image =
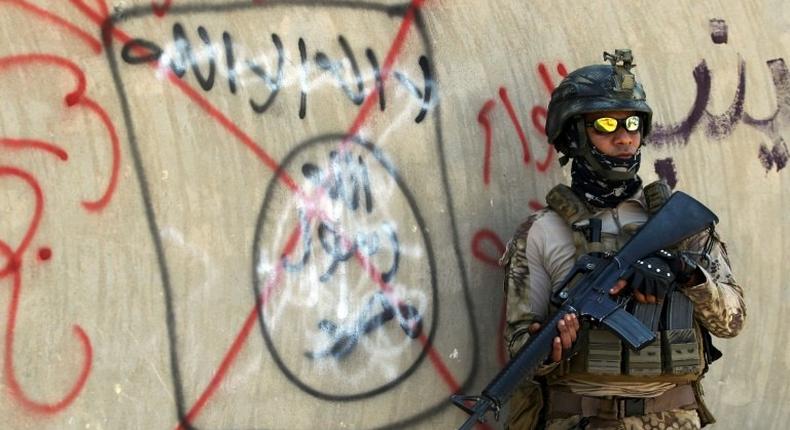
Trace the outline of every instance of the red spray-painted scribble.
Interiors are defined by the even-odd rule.
[[[546,137],[545,123],[547,116],[547,108],[541,105],[537,105],[532,107],[531,116],[533,126],[542,136]],[[556,86],[549,73],[545,64],[540,63],[538,67],[538,71],[545,88],[550,95],[556,87]],[[548,150],[547,157],[543,162],[537,165],[539,171],[545,172],[548,168],[554,156],[554,147],[550,145]],[[558,63],[556,69],[558,74],[563,78],[568,75],[568,71],[563,63]]]
[[[523,161],[525,165],[529,163],[530,159],[529,143],[520,122],[517,117],[515,110],[509,98],[507,91],[504,87],[500,87],[498,92],[501,100],[505,107],[509,117],[516,130],[517,134],[522,145],[523,155]]]
[[[77,379],[65,395],[59,401],[47,402],[35,400],[24,391],[16,376],[14,357],[14,345],[16,325],[23,285],[22,276],[24,256],[37,230],[43,214],[43,193],[38,183],[31,174],[15,167],[1,166],[0,177],[11,177],[23,180],[33,191],[36,197],[35,212],[24,238],[15,250],[0,240],[0,249],[8,261],[0,274],[0,279],[11,278],[12,287],[5,334],[3,375],[10,394],[24,408],[33,413],[48,415],[59,413],[73,403],[86,384],[92,367],[93,351],[89,337],[79,325],[73,325],[73,333],[82,347],[83,363]],[[63,57],[49,54],[25,54],[0,58],[0,73],[12,68],[25,68],[41,66],[55,66],[70,73],[76,81],[76,88],[64,96],[64,103],[69,108],[85,108],[100,119],[110,135],[113,159],[109,183],[99,200],[81,202],[87,211],[99,212],[108,205],[116,188],[120,167],[120,143],[110,117],[99,104],[84,95],[87,85],[84,72],[73,62]],[[0,141],[0,147],[13,150],[33,149],[54,155],[64,162],[68,160],[68,153],[61,147],[52,143],[35,139],[2,137]],[[73,26],[56,16],[24,2],[5,2],[25,8],[43,19],[60,25],[78,36],[88,33],[73,30]],[[37,253],[39,261],[44,262],[52,258],[52,249],[43,246]],[[92,46],[99,42],[91,37],[80,37]]]
[[[553,92],[556,87],[553,80],[552,80],[547,68],[542,62],[538,66],[538,71],[545,88],[550,95],[552,91]],[[563,63],[558,63],[556,69],[558,74],[563,78],[567,76],[568,74],[566,67]]]
[[[153,13],[158,17],[162,18],[168,12],[172,5],[172,0],[164,0],[163,4],[159,4],[156,0],[152,0],[151,5]]]
[[[3,250],[9,262],[0,274],[0,276],[4,276],[21,268],[21,257],[25,252],[32,241],[41,219],[43,211],[43,193],[37,181],[28,173],[20,169],[9,166],[0,166],[0,177],[11,176],[17,177],[27,184],[34,192],[36,201],[34,213],[27,230],[21,242],[15,251],[4,242]]]
[[[76,89],[66,95],[65,100],[67,106],[74,106],[83,96],[87,86],[85,74],[75,63],[63,57],[49,54],[24,54],[4,57],[0,58],[0,71],[15,66],[24,66],[36,63],[48,64],[57,66],[67,70],[73,75],[77,82]]]
[[[85,108],[98,117],[107,130],[110,137],[112,159],[109,183],[100,197],[93,201],[83,201],[82,204],[85,209],[91,212],[99,212],[108,205],[117,186],[120,170],[120,142],[116,132],[115,127],[106,111],[95,101],[85,96],[86,86],[86,79],[83,71],[75,64],[66,58],[49,54],[26,54],[4,57],[0,58],[0,71],[13,67],[27,67],[38,64],[53,65],[68,71],[74,76],[77,82],[77,88],[65,96],[65,102],[68,107],[81,107]],[[30,145],[37,145],[32,140]],[[58,152],[55,148],[50,149]],[[48,147],[45,143],[43,147]]]
[[[87,17],[95,23],[100,25],[104,22],[103,9],[99,3],[98,7],[99,11],[98,12],[84,2],[84,0],[68,0],[72,5],[85,16]],[[103,0],[97,0],[100,2]]]
[[[472,240],[471,247],[473,256],[478,260],[490,266],[495,269],[499,270],[499,258],[505,253],[505,246],[502,240],[496,232],[488,229],[482,229],[476,232]],[[498,331],[497,354],[499,364],[503,366],[507,363],[508,359],[503,337],[506,321],[506,301],[503,299],[500,312],[500,317],[497,330]],[[490,254],[491,247],[496,254]]]
[[[505,106],[512,123],[515,128],[520,141],[521,141],[524,152],[524,163],[528,164],[530,158],[529,155],[529,142],[527,139],[520,122],[517,117],[516,113],[509,99],[506,88],[502,87],[499,91],[500,98]],[[553,146],[548,145],[547,154],[543,162],[536,162],[536,166],[539,172],[545,172],[549,166],[554,154]],[[545,117],[545,109],[541,106],[537,106],[533,108],[533,113],[532,117],[533,121],[533,125],[536,124],[536,119],[535,112],[539,112],[539,109],[544,109],[544,119]],[[545,127],[541,124],[538,123],[536,127],[537,129],[545,134]]]
[[[75,25],[59,16],[23,0],[0,0],[0,4],[7,4],[16,6],[36,16],[46,22],[60,27],[84,41],[96,54],[101,53],[102,46],[100,41]]]
[[[50,248],[46,247],[41,247],[38,252],[38,256],[40,261],[46,261],[50,260],[52,256],[52,252]]]
[[[484,160],[483,172],[484,184],[488,185],[490,182],[490,163],[492,151],[492,129],[489,117],[489,113],[496,105],[495,100],[489,99],[484,104],[478,114],[477,121],[483,127],[485,135]]]
[[[96,2],[102,15],[106,18],[109,17],[109,9],[106,0],[96,0]]]
[[[505,250],[505,245],[497,233],[487,229],[480,229],[473,237],[471,247],[473,256],[478,260],[492,267],[499,268],[498,262]],[[485,249],[484,244],[487,244],[489,249],[491,248],[495,251],[494,255],[490,254],[489,250]]]
[[[489,114],[497,103],[490,99],[485,102],[478,114],[478,122],[484,130],[483,182],[487,187],[490,183],[492,136],[492,127]],[[500,99],[515,130],[522,147],[523,156],[522,160],[526,166],[531,162],[530,143],[518,117],[518,114],[511,101],[506,87],[499,87],[498,94]],[[537,133],[545,137],[545,122],[547,115],[546,107],[542,105],[536,105],[532,107],[530,115],[533,126]],[[545,65],[542,63],[538,65],[538,75],[549,94],[554,90],[555,86]],[[536,161],[536,167],[539,172],[546,172],[551,165],[555,152],[554,147],[548,144],[546,158],[542,161]],[[567,68],[560,62],[557,66],[557,73],[563,77],[567,76]]]
[[[22,139],[0,138],[0,146],[12,149],[38,149],[56,156],[63,161],[68,161],[68,153],[58,146],[48,142],[31,139]]]
[[[12,280],[11,300],[9,305],[4,346],[4,362],[3,373],[10,395],[25,408],[32,412],[47,415],[58,413],[70,405],[77,397],[87,381],[92,365],[93,350],[88,336],[80,326],[74,324],[73,331],[75,336],[82,346],[84,358],[82,368],[75,383],[61,400],[49,403],[34,400],[23,390],[16,377],[14,362],[14,343],[16,324],[22,287],[22,271],[25,252],[31,244],[42,218],[44,200],[43,193],[38,183],[30,173],[11,166],[0,166],[0,178],[9,177],[20,179],[31,188],[35,196],[35,209],[27,230],[16,250],[0,239],[0,251],[8,261],[0,274],[0,281],[10,276]],[[43,258],[47,253],[42,250],[38,255]]]
[[[121,155],[120,146],[120,142],[115,127],[106,111],[97,103],[91,99],[83,97],[78,104],[85,107],[99,117],[110,137],[112,156],[110,179],[103,195],[98,199],[94,201],[83,201],[82,204],[86,209],[92,212],[97,212],[102,210],[108,205],[117,186],[120,172],[120,159]]]

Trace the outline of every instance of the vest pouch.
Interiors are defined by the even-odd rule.
[[[664,363],[664,372],[669,375],[701,374],[703,364],[698,333],[693,324],[693,304],[687,296],[679,291],[674,291],[668,297],[667,308],[664,324],[665,329],[662,333],[661,339]]]
[[[583,343],[580,348],[580,353],[573,359],[572,368],[573,372],[577,372],[601,375],[619,375],[621,371],[622,343],[618,337],[608,330],[602,327],[596,327],[590,326],[583,334]]]
[[[659,331],[659,324],[663,307],[659,304],[641,303],[632,303],[629,307],[631,313],[656,335],[656,340],[639,351],[624,347],[623,357],[625,374],[636,376],[656,376],[661,374],[663,370],[662,361],[662,350],[661,335]]]
[[[635,351],[626,347],[624,353],[624,362],[626,374],[636,376],[656,376],[661,374],[663,370],[662,363],[662,345],[660,341],[661,337],[660,332],[653,332],[656,336],[656,340],[639,351]]]
[[[683,329],[665,330],[662,334],[661,338],[663,345],[665,368],[665,373],[677,375],[692,374],[697,374],[701,373],[699,347],[694,328]]]

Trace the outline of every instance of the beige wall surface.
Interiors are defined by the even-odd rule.
[[[477,1],[467,0],[383,1],[1,0],[0,5],[0,407],[0,429],[292,429],[455,428],[466,416],[447,400],[453,392],[477,393],[503,364],[501,270],[495,262],[518,223],[543,205],[546,191],[569,176],[545,142],[544,123],[550,90],[572,69],[601,61],[602,51],[630,47],[655,114],[655,131],[645,148],[640,176],[647,182],[661,177],[704,202],[719,215],[737,279],[744,286],[748,308],[747,325],[739,337],[715,342],[726,354],[705,377],[706,395],[722,429],[781,429],[790,418],[790,336],[784,316],[790,314],[790,198],[790,153],[790,3],[784,0],[620,1]]]

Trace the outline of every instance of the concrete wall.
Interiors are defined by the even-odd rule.
[[[181,418],[200,429],[453,428],[466,418],[447,401],[452,392],[476,393],[503,363],[501,270],[494,263],[517,224],[541,204],[553,184],[568,179],[545,142],[543,126],[550,90],[573,68],[601,61],[601,51],[630,46],[655,111],[656,132],[646,148],[641,175],[648,182],[661,176],[717,211],[737,277],[746,290],[749,316],[741,336],[716,343],[726,353],[706,377],[707,396],[724,429],[779,429],[790,419],[790,339],[783,315],[790,313],[787,267],[790,250],[788,140],[790,136],[790,8],[785,0],[630,2],[426,0],[412,5],[388,1],[199,1],[0,0],[0,330],[1,336],[0,429],[172,429]],[[109,12],[118,20],[101,28]]]

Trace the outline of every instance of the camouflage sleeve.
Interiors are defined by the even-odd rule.
[[[530,273],[526,256],[526,245],[529,230],[537,217],[533,215],[528,218],[518,229],[507,245],[504,255],[500,258],[499,264],[505,268],[504,286],[506,301],[506,315],[505,340],[511,359],[529,337],[527,328],[535,319],[535,314],[529,305],[527,290],[528,290]]]
[[[701,260],[700,269],[705,276],[705,281],[698,285],[688,287],[683,290],[694,304],[695,318],[715,336],[724,338],[735,337],[742,329],[746,314],[746,310],[742,288],[736,281],[733,276],[725,244],[721,241],[716,233],[706,233],[692,237],[688,242],[686,249],[693,252],[699,252],[709,255],[709,261]]]
[[[511,357],[517,352],[529,337],[527,329],[530,324],[542,321],[546,311],[541,311],[543,304],[535,303],[536,299],[533,289],[537,286],[530,284],[536,280],[548,279],[548,275],[531,273],[530,266],[528,262],[528,254],[533,254],[531,258],[535,259],[539,251],[533,249],[536,247],[534,237],[530,242],[531,252],[528,248],[528,241],[530,230],[535,222],[541,217],[542,213],[538,213],[532,215],[519,227],[511,240],[507,244],[505,253],[498,263],[505,268],[504,286],[506,299],[506,319],[505,338]],[[551,288],[549,283],[546,288]]]

